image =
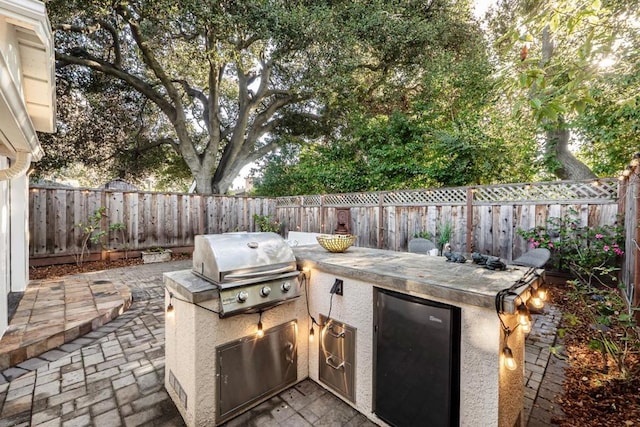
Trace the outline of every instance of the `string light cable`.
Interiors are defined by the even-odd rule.
[[[190,301],[177,297],[173,292],[169,291],[169,298],[170,300],[166,310],[167,313],[171,313],[175,311],[175,307],[173,306],[172,301],[173,299],[190,304],[212,313],[220,315],[220,312]]]
[[[517,369],[517,364],[512,351],[508,344],[508,340],[510,336],[517,328],[522,326],[524,333],[529,332],[530,328],[530,321],[531,317],[529,312],[521,297],[515,290],[521,287],[527,286],[531,278],[536,279],[540,277],[535,267],[530,267],[523,275],[520,279],[515,282],[508,288],[503,289],[498,292],[495,298],[495,305],[496,313],[498,317],[504,337],[504,345],[501,355],[503,359],[504,366],[509,370],[513,370]],[[502,315],[504,312],[504,306],[505,298],[509,296],[515,297],[514,303],[519,300],[520,302],[516,307],[516,314],[518,317],[518,322],[512,329],[505,324]]]
[[[323,326],[318,322],[316,320],[311,314],[309,304],[308,281],[307,275],[303,272],[301,276],[300,280],[302,280],[305,291],[305,300],[308,317],[311,319],[311,325],[309,333],[309,338],[312,340],[315,334],[314,329],[314,325],[318,325],[316,326],[321,327]]]

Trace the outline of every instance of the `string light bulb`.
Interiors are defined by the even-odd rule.
[[[505,346],[502,351],[503,361],[504,366],[509,370],[513,371],[517,369],[517,362],[516,362],[511,349],[507,346]]]
[[[166,312],[167,316],[172,317],[174,316],[175,310],[175,309],[172,303],[173,293],[170,292],[169,295],[169,302],[166,308]]]
[[[547,301],[548,297],[548,290],[546,287],[542,286],[539,286],[537,290],[538,297],[544,302],[545,301]]]
[[[530,300],[529,300],[532,306],[537,309],[540,309],[544,307],[544,300],[541,298],[539,293],[537,289],[533,289],[531,292]]]
[[[262,338],[264,335],[263,325],[261,321],[262,313],[262,311],[260,311],[259,316],[259,320],[257,324],[256,337],[258,338]]]
[[[531,327],[532,319],[531,315],[523,302],[518,307],[517,312],[518,322],[523,332],[528,333],[531,331]]]
[[[315,335],[313,325],[312,325],[309,332],[309,341],[312,342],[314,341]]]
[[[264,336],[264,332],[262,323],[263,322],[259,321],[257,326],[257,330],[256,335],[258,338],[262,338]]]

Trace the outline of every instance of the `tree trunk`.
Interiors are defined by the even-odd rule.
[[[198,194],[221,194],[213,191],[212,181],[211,177],[211,173],[205,170],[204,171],[200,171],[196,173],[192,171],[196,182],[196,190]]]
[[[555,128],[546,131],[546,148],[547,154],[552,156],[556,161],[555,166],[551,172],[559,178],[563,180],[584,180],[597,178],[597,176],[583,163],[572,154],[569,149],[569,141],[570,131],[563,126],[562,118],[556,124]]]
[[[545,123],[547,129],[546,134],[545,150],[552,166],[550,171],[557,177],[563,180],[583,180],[596,178],[596,175],[583,163],[579,160],[570,152],[569,147],[570,132],[567,128],[563,117],[559,115],[558,120],[552,123],[550,122]],[[548,26],[543,29],[542,36],[542,57],[540,66],[543,70],[549,62],[554,50],[554,46]]]

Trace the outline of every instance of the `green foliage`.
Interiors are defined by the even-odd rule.
[[[404,83],[396,88],[393,82],[371,88],[371,78],[363,78],[360,87],[354,79],[349,81],[347,94],[337,93],[330,108],[340,108],[340,116],[333,118],[337,129],[325,138],[304,147],[290,145],[269,158],[256,180],[256,194],[270,196],[383,190],[508,182],[530,180],[535,173],[537,144],[534,129],[529,119],[515,120],[509,115],[502,96],[498,95],[495,88],[495,69],[490,60],[485,39],[478,24],[468,19],[468,11],[461,5],[446,16],[438,14],[428,21],[420,22],[425,31],[433,31],[437,34],[411,64],[413,69],[396,68],[394,72]],[[437,32],[446,29],[453,32],[448,36]]]
[[[161,247],[154,247],[149,249],[148,248],[147,252],[159,253],[163,253],[169,250]]]
[[[593,83],[592,93],[596,102],[587,107],[583,114],[576,118],[573,124],[574,128],[579,135],[579,154],[598,176],[614,176],[623,170],[638,149],[638,145],[634,141],[640,140],[640,107],[637,96],[640,91],[640,75],[635,68],[632,75],[620,75],[612,71]]]
[[[408,115],[397,111],[389,116],[361,117],[352,121],[351,132],[332,142],[295,149],[282,150],[268,161],[261,177],[256,180],[256,194],[268,196],[366,191],[495,183],[531,179],[535,165],[530,160],[535,154],[535,142],[525,143],[517,136],[521,134],[517,124],[503,123],[496,117],[495,126],[481,126],[481,115],[461,115],[453,122],[426,110],[420,114]]]
[[[262,232],[271,232],[280,233],[281,228],[281,224],[276,220],[272,220],[271,215],[262,215],[254,214],[253,219],[258,228]]]
[[[443,248],[446,243],[450,243],[452,235],[453,228],[450,222],[445,222],[438,225],[437,238],[437,243],[440,248]]]
[[[102,230],[102,219],[105,215],[106,207],[100,207],[83,222],[78,223],[74,227],[81,229],[81,249],[79,254],[76,254],[76,262],[78,265],[82,265],[85,255],[89,250],[89,242],[95,245],[100,245],[102,248],[104,243],[103,241],[107,231]]]
[[[639,91],[638,84],[629,84],[629,79],[637,76],[638,62],[637,48],[639,39],[636,26],[639,16],[638,1],[594,1],[574,2],[562,0],[542,1],[525,1],[501,0],[491,14],[488,23],[500,64],[499,90],[505,94],[515,118],[530,117],[538,124],[541,136],[552,130],[570,129],[572,136],[580,135],[569,144],[568,138],[557,146],[547,133],[546,141],[541,147],[542,164],[547,171],[563,179],[587,179],[590,169],[598,175],[611,176],[630,159],[629,152],[634,131],[629,132],[636,119],[628,118],[628,107],[636,102]],[[580,146],[579,157],[571,156],[575,146]]]
[[[570,209],[564,217],[549,217],[545,226],[539,226],[529,230],[517,229],[517,234],[525,239],[531,248],[548,248],[552,254],[551,261],[554,267],[569,271],[586,284],[592,285],[594,281],[599,284],[604,285],[616,280],[615,271],[619,270],[624,244],[624,228],[617,225],[606,225],[591,227],[582,224],[576,210]]]
[[[431,240],[433,237],[432,233],[428,231],[422,231],[415,233],[413,237],[416,238],[421,238],[429,240]]]

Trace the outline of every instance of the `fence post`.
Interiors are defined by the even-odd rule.
[[[300,196],[299,199],[299,205],[298,209],[299,213],[298,225],[297,229],[300,231],[305,231],[302,229],[303,221],[303,210],[304,200],[304,196]]]
[[[475,192],[473,188],[467,188],[466,197],[466,207],[467,211],[466,220],[466,248],[468,253],[473,253],[473,201]]]
[[[378,200],[378,231],[377,248],[381,250],[384,246],[384,205],[383,207],[384,201],[384,192],[380,192]]]
[[[634,290],[633,293],[633,307],[640,307],[640,249],[638,245],[640,241],[640,185],[638,181],[639,166],[635,166],[633,170],[632,177],[635,177],[635,182],[632,187],[629,182],[627,189],[633,188],[634,193],[633,197],[635,200],[635,207],[633,214],[635,218],[635,239],[633,247],[632,245],[633,251],[634,266],[633,281]],[[635,319],[640,322],[640,311],[635,311]]]
[[[325,196],[323,194],[320,198],[320,233],[325,233],[325,211],[324,200]]]
[[[100,225],[101,231],[105,231],[105,243],[109,242],[110,236],[108,220],[108,215],[109,209],[107,205],[107,200],[106,191],[102,189],[101,196],[101,204],[100,206],[105,208],[105,210],[101,217]],[[110,261],[109,252],[105,249],[105,245],[101,243],[100,249],[101,253],[101,260],[105,260]]]

